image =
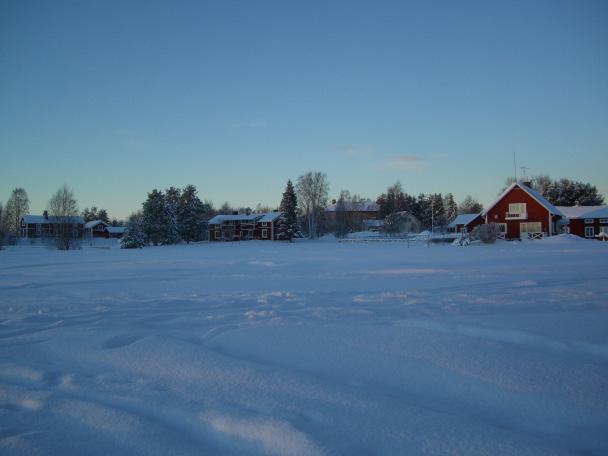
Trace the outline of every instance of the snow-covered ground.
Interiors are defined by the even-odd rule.
[[[159,454],[258,454],[289,455],[310,454],[511,455],[608,454],[608,243],[561,237],[542,241],[463,247],[403,243],[259,242],[190,245],[126,251],[115,248],[60,252],[34,246],[11,247],[0,254],[0,454]]]

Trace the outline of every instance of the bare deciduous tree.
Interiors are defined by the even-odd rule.
[[[327,203],[329,189],[329,185],[326,174],[319,172],[313,172],[311,171],[299,177],[296,186],[296,190],[300,209],[305,219],[307,226],[309,238],[313,239],[317,237],[318,233],[318,224],[320,214]]]
[[[57,247],[60,250],[68,250],[75,247],[74,241],[78,236],[77,230],[78,230],[75,219],[78,213],[78,206],[72,189],[64,184],[51,198],[48,204],[49,212],[55,219],[55,231]]]
[[[12,192],[8,200],[5,208],[8,224],[7,229],[14,235],[18,236],[21,218],[29,212],[29,198],[24,188],[15,188]]]

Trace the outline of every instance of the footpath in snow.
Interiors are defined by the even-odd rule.
[[[608,244],[562,236],[541,241],[464,247],[418,243],[252,242],[163,247],[134,250],[84,248],[78,251],[62,252],[34,246],[11,247],[0,252],[0,454],[255,455],[419,454],[424,455],[608,455]]]

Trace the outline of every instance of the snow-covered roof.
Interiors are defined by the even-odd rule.
[[[273,212],[269,213],[265,213],[261,215],[263,216],[257,221],[264,222],[272,222],[278,219],[282,214],[281,212]]]
[[[106,226],[106,227],[110,225],[109,224],[101,220],[95,220],[85,223],[85,229],[90,229],[96,226],[101,223],[102,224]]]
[[[57,223],[57,217],[53,216],[48,216],[48,218],[43,215],[26,215],[22,217],[26,224],[46,224],[48,223],[53,224]],[[75,224],[84,224],[84,219],[79,216],[71,216],[68,222]]]
[[[448,225],[448,228],[454,228],[458,225],[467,225],[481,215],[478,213],[467,213],[465,214],[458,214],[456,218]]]
[[[599,205],[595,206],[558,206],[558,208],[566,218],[570,219],[587,218],[608,218],[608,205]]]
[[[127,231],[127,227],[119,227],[107,226],[106,229],[109,232],[107,233],[116,234],[123,234]]]
[[[220,224],[229,221],[253,221],[270,222],[274,221],[279,218],[283,214],[280,212],[269,212],[271,213],[245,214],[220,214],[216,216],[209,220],[208,224]]]
[[[506,196],[513,188],[518,187],[527,193],[552,214],[557,215],[563,216],[563,214],[552,204],[537,191],[531,188],[520,182],[514,182],[499,196],[495,202],[482,212],[483,217]]]
[[[372,219],[368,220],[364,220],[365,225],[369,227],[383,227],[385,223],[384,220],[381,220]]]
[[[380,209],[379,205],[375,202],[371,200],[365,200],[357,202],[346,202],[344,209],[345,211],[356,212],[378,212]],[[326,207],[325,212],[336,212],[338,204],[337,202]]]

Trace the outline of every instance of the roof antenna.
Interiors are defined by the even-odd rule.
[[[515,151],[513,151],[513,157],[514,175],[514,179],[516,183],[517,181],[517,171],[516,160]]]
[[[522,171],[523,177],[523,181],[527,180],[526,179],[526,170],[528,170],[531,168],[524,166],[520,166],[520,168]]]

